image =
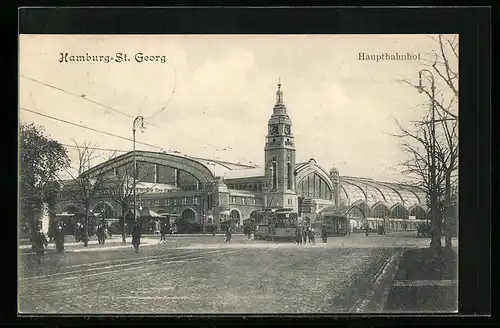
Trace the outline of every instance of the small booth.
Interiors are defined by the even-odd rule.
[[[138,210],[138,216],[140,217],[141,227],[141,232],[144,234],[150,234],[159,233],[161,226],[161,222],[164,218],[163,216],[147,208],[142,208]]]
[[[233,224],[232,226],[232,221],[230,217],[230,211],[228,207],[222,206],[221,205],[219,215],[220,213],[220,230],[221,232],[225,232],[226,231],[228,227],[232,227],[234,229]]]

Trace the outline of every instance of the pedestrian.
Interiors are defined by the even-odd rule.
[[[161,236],[160,241],[166,242],[164,241],[166,241],[166,237],[169,229],[167,224],[163,224],[163,225],[160,232],[161,234]]]
[[[231,228],[232,227],[228,226],[226,232],[226,242],[230,242],[231,240],[232,233]]]
[[[297,245],[302,245],[302,228],[300,225],[296,227],[295,233],[296,241]]]
[[[105,230],[108,237],[110,240],[112,237],[112,232],[111,230],[108,222],[106,222],[105,226]]]
[[[140,226],[138,222],[135,222],[135,223],[132,228],[132,244],[135,249],[135,252],[138,253],[140,244],[141,233]]]
[[[313,228],[310,228],[309,231],[308,235],[309,243],[315,244],[315,232]]]
[[[105,242],[105,241],[107,237],[107,232],[106,225],[103,223],[101,226],[101,242],[104,246]]]
[[[327,243],[327,228],[326,224],[323,224],[321,232],[321,235],[323,243]]]
[[[64,250],[64,238],[65,240],[64,230],[62,224],[61,224],[57,226],[57,229],[54,237],[56,245],[56,249],[57,253],[62,253]]]
[[[40,264],[41,262],[41,258],[44,257],[44,247],[48,247],[48,243],[47,239],[42,230],[39,226],[38,230],[35,235],[35,244],[37,263]]]
[[[74,232],[73,232],[75,240],[77,243],[81,241],[80,226],[80,222],[77,222],[74,228]]]
[[[49,242],[52,242],[53,238],[54,240],[57,232],[57,226],[54,222],[50,222],[49,225],[48,234]]]
[[[365,236],[368,236],[369,230],[369,226],[367,222],[365,225]]]
[[[303,243],[305,246],[307,243],[308,234],[309,230],[309,227],[306,227],[302,229],[302,233]]]

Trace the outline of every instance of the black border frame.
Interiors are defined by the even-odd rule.
[[[462,92],[460,100],[460,231],[459,273],[460,315],[488,314],[491,310],[490,231],[486,227],[491,227],[491,157],[490,88],[491,56],[491,7],[448,8],[396,7],[390,8],[372,7],[356,8],[352,7],[250,8],[221,7],[215,8],[202,7],[168,8],[87,8],[60,7],[56,8],[21,8],[18,13],[19,23],[19,33],[40,34],[282,34],[357,34],[458,33],[460,37],[460,88]],[[334,322],[330,317],[311,315],[303,318],[318,319],[328,324],[345,322],[350,325],[365,321],[371,325],[399,326],[405,323],[420,325],[435,319],[403,316],[391,318],[376,315],[366,320],[367,316],[335,316]],[[51,318],[42,316],[30,320],[25,317],[17,318],[17,288],[14,287],[12,307],[2,319],[27,325],[74,325],[78,322],[72,317]],[[169,317],[158,317],[146,316],[146,320],[126,316],[108,320],[92,316],[82,325],[100,325],[105,324],[138,326],[147,320],[147,325],[166,324]],[[217,316],[203,317],[189,316],[186,324],[219,325],[227,316]],[[260,319],[263,324],[288,323],[288,314],[280,318],[275,316],[264,316]],[[441,325],[470,320],[451,315]],[[236,317],[228,320],[227,324],[235,324]],[[244,322],[253,323],[253,317],[248,317]],[[11,265],[17,278],[16,265]],[[14,223],[10,231],[17,231]],[[314,322],[303,319],[307,325]],[[175,320],[175,324],[180,324],[182,320]],[[17,135],[17,130],[12,129],[13,134]],[[11,254],[17,254],[17,249]]]

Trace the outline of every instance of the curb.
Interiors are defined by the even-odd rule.
[[[385,305],[389,296],[391,289],[392,291],[395,276],[399,268],[402,258],[403,260],[403,255],[406,250],[404,250],[398,254],[392,259],[391,264],[392,262],[392,267],[387,273],[386,278],[382,279],[380,284],[381,288],[379,290],[380,295],[380,300],[375,308],[374,312],[378,313],[382,313],[384,311]]]
[[[394,282],[394,278],[398,270],[405,250],[403,250],[392,255],[384,264],[381,268],[379,273],[375,276],[375,280],[373,284],[373,287],[366,298],[362,300],[360,300],[358,305],[355,304],[356,312],[360,313],[366,312],[367,309],[374,313],[383,313],[388,298]]]

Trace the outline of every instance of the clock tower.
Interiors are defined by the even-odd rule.
[[[265,151],[265,177],[264,200],[264,205],[268,207],[287,208],[293,209],[297,212],[297,197],[295,191],[295,154],[294,137],[292,131],[292,124],[283,101],[283,93],[281,89],[281,84],[279,81],[276,96],[276,104],[274,105],[273,112],[268,122],[268,133],[266,137]]]

